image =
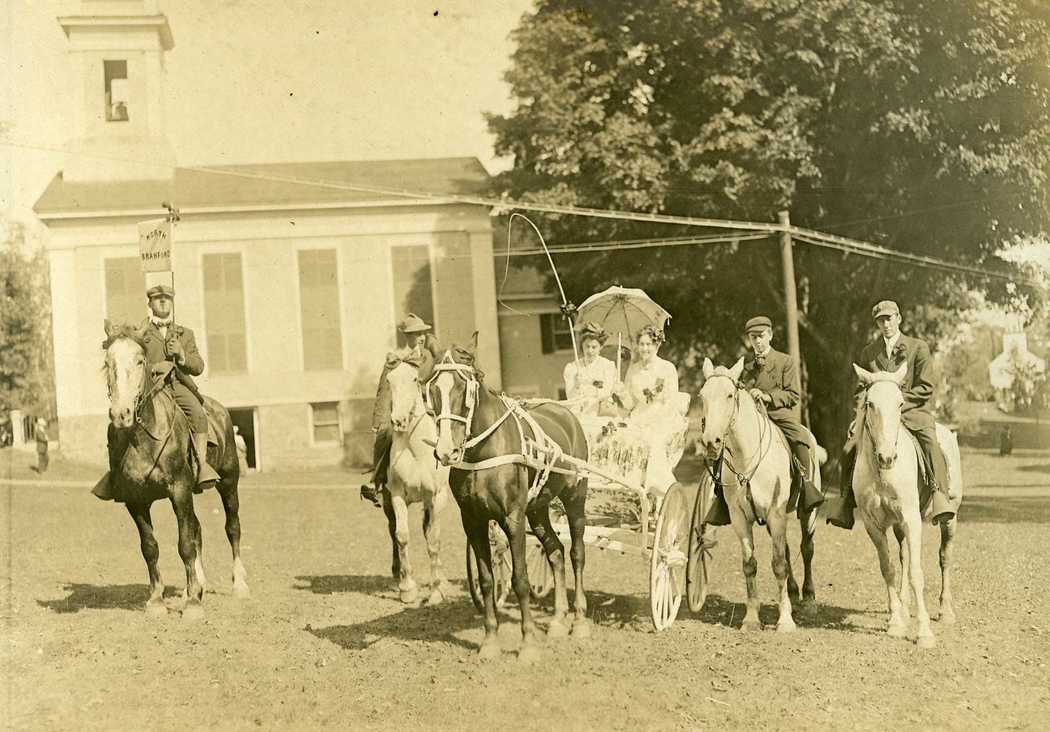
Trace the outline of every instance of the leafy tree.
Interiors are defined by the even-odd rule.
[[[19,222],[0,218],[0,411],[18,408],[32,414],[54,416],[54,395],[50,321],[50,298],[46,252],[40,247],[33,247],[28,240],[26,227]]]
[[[536,11],[523,17],[513,36],[516,46],[508,78],[517,107],[509,115],[488,117],[500,154],[513,156],[514,167],[496,179],[497,190],[514,198],[618,209],[764,221],[775,220],[777,210],[789,210],[794,224],[872,241],[895,249],[970,263],[985,262],[1010,237],[1039,232],[1047,207],[1042,193],[1050,141],[1050,5],[1035,0],[653,0],[644,4],[624,0],[538,0]],[[742,353],[741,325],[754,312],[782,313],[779,249],[772,243],[746,243],[559,256],[558,264],[573,299],[613,283],[643,287],[674,315],[668,347],[690,378],[700,353],[726,362]],[[950,314],[970,298],[956,275],[851,255],[796,245],[804,366],[813,396],[810,415],[825,444],[839,444],[854,385],[849,361],[873,333],[869,309],[879,298],[896,298],[904,309],[905,329],[936,339],[952,327],[951,318],[923,319],[923,306],[933,303]],[[703,232],[582,217],[548,217],[542,223],[553,243]],[[988,286],[992,297],[1006,296],[1001,287]]]

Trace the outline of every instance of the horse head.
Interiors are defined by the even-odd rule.
[[[732,368],[715,367],[709,359],[705,358],[702,369],[705,380],[699,393],[701,429],[700,440],[709,458],[714,459],[720,455],[725,445],[726,437],[732,425],[739,406],[740,387],[738,382],[744,367],[744,360],[740,358]]]
[[[426,396],[429,409],[434,415],[439,431],[435,454],[439,461],[446,466],[460,462],[465,452],[465,445],[470,433],[480,391],[481,372],[475,367],[477,340],[475,331],[470,348],[454,346],[446,352],[434,368],[434,372],[426,386]]]
[[[424,407],[421,390],[420,360],[416,358],[410,350],[406,350],[392,355],[387,362],[393,364],[386,377],[391,389],[391,422],[395,431],[403,432],[409,429],[414,418],[424,412]]]
[[[872,442],[879,469],[886,470],[892,468],[897,458],[897,440],[901,425],[901,413],[904,402],[902,385],[907,373],[907,364],[903,364],[896,372],[869,372],[854,363],[854,369],[861,383],[866,386],[864,397],[864,428]]]
[[[105,368],[110,404],[109,414],[112,425],[120,430],[133,426],[137,404],[147,385],[147,368],[145,352],[140,333],[131,325],[115,325],[106,320],[105,325],[106,338],[102,346],[105,352]]]

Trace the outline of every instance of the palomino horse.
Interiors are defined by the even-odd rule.
[[[895,637],[907,636],[909,616],[906,587],[909,581],[916,605],[917,643],[922,648],[934,647],[935,640],[924,599],[924,576],[922,568],[922,518],[919,485],[919,455],[900,419],[904,399],[901,385],[907,374],[906,363],[895,372],[870,372],[854,364],[858,378],[866,387],[862,425],[858,425],[857,449],[858,453],[853,475],[854,494],[868,534],[876,549],[886,588],[890,616],[887,633]],[[956,530],[955,515],[941,524],[940,564],[942,573],[940,604],[940,619],[947,624],[954,622],[950,583],[950,569],[952,545]],[[961,500],[961,463],[958,446],[953,433],[938,424],[938,439],[949,467],[950,493],[956,508]],[[899,544],[902,570],[899,585],[889,549],[887,531],[892,528]]]
[[[722,483],[734,530],[740,542],[747,595],[747,607],[742,626],[745,631],[761,629],[756,578],[757,562],[754,553],[753,523],[765,523],[772,540],[772,568],[778,584],[779,608],[777,631],[788,632],[797,629],[792,616],[792,596],[798,601],[799,592],[792,573],[786,535],[788,506],[791,488],[791,452],[782,434],[739,383],[744,364],[743,358],[731,368],[714,367],[708,358],[703,363],[704,384],[699,393],[701,401],[701,441],[709,460],[720,460]],[[810,609],[816,603],[812,567],[817,511],[806,511],[800,498],[797,511],[801,528],[804,571],[801,606]],[[811,471],[815,487],[820,488],[819,464],[814,464]],[[815,462],[823,451],[815,448],[811,453]]]
[[[141,548],[149,572],[150,592],[145,608],[149,614],[162,614],[167,611],[163,601],[164,584],[158,569],[159,547],[154,536],[150,512],[153,501],[168,498],[176,514],[179,534],[179,554],[185,566],[186,578],[184,617],[189,619],[203,617],[202,596],[207,584],[203,564],[201,528],[193,508],[193,493],[197,485],[196,474],[188,459],[190,440],[188,423],[163,381],[151,379],[139,333],[131,326],[113,326],[106,320],[105,365],[110,403],[110,444],[124,452],[111,478],[116,492],[116,500],[124,503],[139,532]],[[239,468],[231,418],[222,405],[208,397],[205,404],[210,419],[221,427],[220,443],[214,453],[209,450],[209,461],[220,476],[217,487],[226,515],[225,529],[233,553],[233,594],[238,597],[248,597],[247,573],[240,557],[239,499],[238,494]]]
[[[568,607],[565,576],[564,548],[550,523],[549,502],[560,497],[569,522],[575,581],[573,635],[582,638],[590,633],[583,579],[585,559],[584,535],[587,480],[559,459],[562,455],[585,462],[589,454],[585,435],[576,417],[564,406],[548,401],[528,410],[484,386],[482,373],[474,367],[477,333],[471,349],[454,348],[446,352],[427,385],[428,404],[437,417],[439,435],[435,452],[442,464],[451,466],[450,487],[459,505],[464,529],[477,561],[480,587],[484,598],[484,639],[478,652],[484,658],[495,658],[500,652],[488,528],[490,519],[496,521],[508,538],[513,563],[512,582],[521,613],[522,644],[518,659],[528,662],[538,657],[535,625],[529,608],[530,588],[526,564],[526,519],[543,547],[555,579],[555,608],[547,634],[553,638],[570,632],[566,622]]]
[[[427,414],[422,395],[418,365],[404,352],[397,355],[402,359],[386,376],[391,388],[392,405],[391,418],[393,433],[388,471],[388,480],[383,502],[392,542],[392,573],[399,582],[400,599],[410,604],[417,600],[418,588],[412,576],[408,552],[409,533],[408,504],[423,502],[423,526],[431,567],[432,588],[427,602],[434,605],[449,595],[451,588],[441,565],[439,516],[449,500],[449,468],[438,465],[432,451],[437,439],[437,428],[432,416]]]

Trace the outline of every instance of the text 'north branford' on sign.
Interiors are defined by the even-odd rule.
[[[140,251],[143,272],[160,272],[171,271],[172,223],[166,219],[157,219],[138,223]]]

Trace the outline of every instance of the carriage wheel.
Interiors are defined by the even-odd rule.
[[[550,593],[554,585],[554,578],[547,560],[546,554],[539,542],[530,536],[527,541],[526,548],[526,564],[530,587],[530,593],[533,600],[538,601]]]
[[[654,541],[650,561],[650,601],[651,617],[655,630],[661,631],[671,626],[676,618],[681,602],[685,581],[685,573],[691,516],[684,495],[684,488],[676,482],[667,492],[662,503],[654,534]]]
[[[709,491],[710,481],[706,476],[699,484],[691,520],[691,526],[689,535],[688,558],[686,576],[686,587],[689,610],[695,613],[700,612],[706,599],[709,584],[708,567],[712,527],[707,529],[708,535],[704,536],[704,519],[709,509]]]
[[[504,607],[512,585],[512,561],[508,547],[504,544],[491,543],[490,547],[495,585],[495,606],[498,611]],[[467,585],[474,605],[479,613],[484,613],[484,598],[479,583],[475,556],[471,545],[468,540],[466,548]]]

